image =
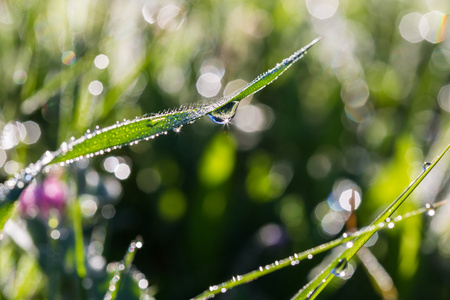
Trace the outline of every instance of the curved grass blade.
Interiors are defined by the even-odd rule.
[[[53,152],[47,151],[38,162],[21,171],[17,176],[0,185],[0,207],[7,202],[16,200],[26,185],[47,165],[59,163],[64,165],[85,157],[91,157],[102,154],[126,145],[131,145],[140,141],[152,139],[171,130],[179,131],[181,127],[217,110],[234,101],[239,101],[246,97],[255,93],[272,82],[305,54],[307,50],[321,39],[317,38],[271,69],[259,76],[246,86],[228,96],[215,101],[182,106],[177,109],[130,120],[125,120],[114,125],[101,129],[97,127],[93,132],[88,131],[81,137],[77,139],[73,138],[68,142],[62,143],[59,149]]]
[[[340,238],[293,255],[287,258],[275,262],[243,275],[236,275],[230,280],[217,285],[213,285],[207,290],[193,298],[193,300],[208,299],[212,298],[218,294],[223,293],[232,288],[247,283],[285,267],[298,265],[303,260],[310,259],[315,255],[322,253],[338,246],[346,244],[366,235],[372,236],[377,231],[388,228],[385,224],[379,223],[381,224],[368,226],[350,235],[349,234],[345,234]],[[405,214],[397,217],[392,220],[392,225],[412,217],[425,213],[445,205],[448,201],[444,200],[432,205],[428,204],[423,207]]]
[[[67,143],[63,143],[58,151],[53,153],[54,158],[47,163],[71,163],[73,160],[85,157],[90,157],[108,152],[116,148],[138,142],[144,139],[152,139],[162,134],[166,134],[170,130],[176,130],[182,126],[189,124],[202,117],[215,111],[219,110],[231,102],[239,101],[257,92],[274,81],[285,71],[305,54],[307,50],[321,39],[317,38],[310,43],[279,63],[274,67],[256,78],[246,86],[231,94],[215,101],[203,103],[193,104],[170,111],[158,113],[147,117],[137,118],[133,120],[125,120],[121,123],[101,129],[98,128],[92,132],[89,131],[83,136],[77,140],[73,139]]]
[[[374,233],[370,233],[368,234],[362,235],[355,239],[352,245],[346,249],[339,255],[317,276],[300,290],[293,298],[297,300],[304,299],[314,299],[336,275],[335,268],[337,268],[344,262],[348,262],[369,239]],[[450,148],[450,143],[443,152],[431,163],[426,163],[423,172],[403,191],[399,197],[395,200],[374,220],[370,226],[386,226],[387,223],[389,227],[391,223],[390,217],[397,209],[408,197],[427,175],[436,165],[439,161]]]

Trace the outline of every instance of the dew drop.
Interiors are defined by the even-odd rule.
[[[46,151],[42,156],[40,159],[40,161],[44,166],[51,162],[54,158],[54,156],[50,151]]]
[[[427,210],[427,215],[430,216],[434,216],[435,214],[435,210],[433,205],[429,203],[426,203],[425,206]]]
[[[314,258],[313,257],[313,255],[312,254],[308,254],[307,258],[310,259]]]
[[[264,270],[264,269],[261,265],[259,268],[260,273],[261,272],[265,271]]]
[[[177,133],[179,133],[181,130],[183,126],[178,126],[180,127],[173,128],[173,131]]]
[[[228,103],[222,107],[208,114],[212,121],[218,124],[227,124],[232,120],[236,113],[239,103],[238,101],[230,101],[232,102]]]
[[[431,163],[429,162],[425,162],[423,165],[423,170],[427,170],[430,165],[431,167]]]
[[[348,263],[346,259],[344,258],[345,259],[340,259],[338,263],[335,268],[332,269],[331,273],[338,277],[344,277],[346,274],[346,270],[348,266]]]

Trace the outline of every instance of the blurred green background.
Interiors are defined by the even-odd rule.
[[[66,185],[66,210],[60,211],[55,225],[33,211],[16,215],[0,238],[0,299],[94,299],[108,288],[96,282],[96,274],[111,262],[121,260],[131,240],[140,234],[144,242],[133,263],[148,281],[140,287],[158,299],[188,299],[216,284],[337,237],[347,230],[364,227],[421,172],[423,163],[438,154],[450,140],[450,39],[447,16],[450,10],[449,0],[380,1],[296,0],[270,1],[188,1],[164,0],[110,1],[0,0],[0,177],[5,180],[73,136],[123,120],[230,93],[319,36],[323,38],[306,56],[269,87],[242,102],[230,126],[216,125],[207,117],[174,133],[71,165],[52,174]],[[368,248],[376,257],[371,266],[358,260],[350,266],[351,280],[336,279],[319,298],[324,299],[450,299],[450,206],[438,209],[434,218],[422,216],[406,221],[391,231],[378,234],[376,243]],[[327,255],[320,255],[297,266],[277,272],[218,296],[222,299],[288,299],[315,275]],[[448,159],[440,164],[401,208],[402,213],[448,196]],[[73,210],[80,205],[88,276],[81,280],[74,270]],[[349,195],[353,196],[359,208],[350,219]]]

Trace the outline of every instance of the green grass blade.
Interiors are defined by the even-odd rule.
[[[73,220],[72,221],[75,238],[75,252],[76,268],[78,276],[82,279],[85,278],[87,273],[85,263],[85,258],[84,247],[83,236],[82,219],[81,208],[79,200],[75,200],[72,204],[72,216]]]
[[[236,275],[231,280],[212,286],[207,290],[193,298],[194,300],[209,299],[218,294],[223,293],[232,288],[252,281],[273,272],[289,266],[296,266],[303,260],[310,259],[315,255],[322,253],[336,247],[353,241],[356,239],[366,235],[372,236],[377,231],[388,228],[382,224],[366,227],[350,235],[346,235],[340,238],[293,255],[281,260],[275,262],[266,266],[242,275]],[[444,200],[433,205],[428,204],[424,207],[418,209],[407,213],[392,220],[393,224],[404,221],[408,219],[445,205],[448,201]]]
[[[88,131],[81,137],[77,139],[73,138],[68,142],[62,143],[59,149],[53,152],[47,151],[38,162],[21,171],[17,178],[13,178],[0,185],[0,207],[16,200],[24,188],[41,170],[45,166],[58,163],[62,165],[68,164],[85,157],[91,157],[109,152],[123,146],[135,144],[142,140],[150,140],[171,130],[178,131],[183,126],[189,124],[202,117],[220,109],[234,101],[239,101],[257,92],[274,81],[295,62],[302,58],[308,49],[318,42],[321,38],[317,38],[310,43],[279,63],[275,67],[260,75],[247,85],[232,94],[211,102],[203,102],[181,107],[177,109],[130,120],[125,120],[114,125],[101,129],[97,127],[94,131]],[[60,88],[62,83],[57,78],[47,84],[42,91],[45,95],[36,95],[37,99],[31,100],[33,109],[43,104],[42,99],[46,98],[48,93],[54,92],[56,88]],[[76,71],[72,70],[73,74],[80,72],[85,68],[85,63],[80,63]]]
[[[0,232],[2,231],[4,226],[6,222],[11,216],[13,214],[15,206],[14,203],[10,202],[4,205],[0,205]]]
[[[170,130],[175,130],[223,107],[233,101],[239,101],[250,95],[254,94],[272,82],[305,54],[307,50],[321,39],[318,38],[296,52],[271,69],[256,78],[246,86],[235,92],[218,100],[212,102],[195,104],[184,106],[174,110],[132,120],[125,120],[122,122],[102,129],[98,128],[92,132],[89,131],[83,136],[77,140],[73,139],[67,143],[63,143],[58,151],[53,153],[54,158],[48,163],[60,163],[67,164],[84,157],[92,157],[95,155],[100,155],[120,147],[135,143],[145,139],[147,140],[152,139],[162,134],[166,134]]]
[[[326,286],[334,277],[333,271],[340,266],[344,262],[348,262],[369,239],[374,233],[369,233],[358,237],[351,246],[346,249],[339,255],[315,278],[306,285],[292,298],[298,300],[303,299],[314,299]],[[383,227],[392,221],[389,219],[396,210],[408,197],[427,175],[436,165],[439,161],[450,148],[450,143],[443,152],[430,164],[427,163],[422,173],[403,191],[399,197],[395,200],[372,222],[371,226],[379,226]]]

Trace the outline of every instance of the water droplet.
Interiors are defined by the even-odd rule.
[[[348,263],[346,259],[344,258],[345,259],[340,259],[338,263],[335,268],[332,269],[331,273],[338,277],[344,277],[346,274],[346,270],[348,266]]]
[[[314,258],[313,257],[313,255],[312,254],[308,254],[307,258],[310,259]]]
[[[50,151],[46,151],[42,156],[40,159],[40,161],[44,166],[51,162],[54,158],[54,156]]]
[[[346,243],[346,247],[348,248],[352,248],[354,244],[352,244],[354,243],[350,241]]]
[[[300,261],[299,260],[295,260],[291,262],[291,265],[294,266],[300,263]]]
[[[180,127],[173,128],[173,131],[177,133],[179,133],[181,130],[183,126],[178,126]]]
[[[434,216],[435,214],[435,210],[433,205],[429,203],[426,203],[425,206],[427,210],[427,215],[430,216]]]
[[[208,115],[211,119],[214,122],[218,124],[228,124],[232,119],[235,115],[240,102],[237,101],[233,101],[229,103],[209,114]]]
[[[423,170],[427,170],[430,165],[431,167],[431,163],[429,162],[425,162],[423,165]]]
[[[391,222],[388,223],[388,228],[391,229],[395,227],[395,223]]]

